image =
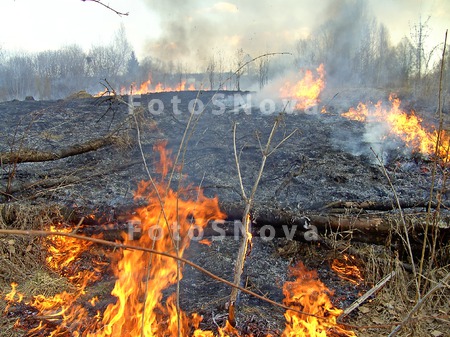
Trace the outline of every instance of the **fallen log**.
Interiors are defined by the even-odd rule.
[[[342,212],[347,212],[351,211],[355,212],[366,211],[389,211],[394,210],[398,208],[397,204],[393,201],[365,201],[361,202],[347,201],[336,201],[328,204],[321,208],[321,210],[330,211],[342,210]],[[436,208],[438,203],[432,201],[430,204],[428,200],[414,200],[411,199],[407,200],[400,200],[400,206],[402,209],[417,208],[429,208],[427,207]]]
[[[385,244],[388,238],[393,242],[398,241],[399,235],[396,228],[400,215],[388,212],[372,214],[324,214],[313,212],[305,214],[279,209],[262,208],[259,204],[257,213],[252,214],[252,234],[261,238],[280,237],[301,241],[321,240],[326,235],[333,234],[336,239],[343,239],[348,241]],[[74,209],[61,207],[61,213],[68,222],[73,223],[74,228],[78,226],[77,233],[90,236],[101,234],[108,240],[120,240],[125,232],[138,237],[142,234],[140,227],[131,221],[135,216],[135,211],[138,205],[124,205],[117,208],[105,208],[95,211],[84,209]],[[242,234],[241,222],[242,211],[235,205],[222,205],[222,209],[229,215],[226,221],[211,222],[204,230],[203,237],[213,237],[222,235],[231,236],[238,236]],[[408,226],[411,240],[418,247],[422,247],[426,213],[413,213],[404,215]],[[439,224],[440,242],[444,244],[449,241],[450,235],[449,219],[442,217]],[[7,213],[3,210],[0,215],[4,218],[3,222],[13,224],[14,218],[23,208],[14,211],[14,203],[9,203]],[[316,240],[313,234],[310,229],[316,229],[318,236]],[[436,225],[432,223],[429,233],[433,233]],[[78,223],[85,217],[81,224]]]
[[[39,151],[31,149],[22,149],[15,152],[4,152],[0,153],[0,161],[3,164],[22,163],[29,162],[39,162],[52,161],[97,150],[103,147],[123,142],[122,138],[118,136],[110,136],[112,135],[90,140],[84,143],[71,145],[71,146],[55,151]]]
[[[324,214],[313,212],[305,214],[298,214],[294,212],[266,207],[264,212],[258,205],[258,212],[252,214],[252,234],[263,238],[278,237],[285,237],[289,239],[307,241],[320,240],[326,235],[332,234],[338,239],[344,239],[349,241],[379,244],[384,245],[389,238],[392,244],[400,238],[397,230],[400,214],[385,212],[378,212],[374,214]],[[130,226],[129,220],[133,218],[133,212],[138,207],[129,205],[111,210],[103,210],[102,214],[98,214],[86,220],[80,233],[85,233],[89,235],[102,233],[110,238],[119,239],[124,231],[135,232]],[[220,205],[229,217],[224,221],[212,222],[204,229],[203,237],[212,237],[221,235],[232,236],[240,236],[242,232],[241,224],[242,212],[236,205]],[[413,243],[418,247],[422,247],[426,213],[412,213],[404,215]],[[442,217],[439,225],[440,239],[442,243],[448,242],[450,236],[449,219]],[[318,236],[312,235],[311,229],[315,229]],[[74,221],[78,221],[82,215],[78,215]],[[100,224],[108,223],[108,228]],[[432,229],[436,226],[431,224]]]

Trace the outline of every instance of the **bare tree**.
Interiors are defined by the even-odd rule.
[[[186,78],[186,68],[184,64],[180,61],[178,61],[176,65],[176,74],[178,77],[179,78],[175,81],[179,84],[181,84],[183,81],[183,77]]]
[[[6,62],[6,67],[4,75],[5,86],[8,90],[8,94],[9,98],[22,98],[29,95],[32,95],[34,90],[34,83],[35,71],[32,57],[28,55],[24,54],[16,54],[9,57]]]
[[[224,83],[224,65],[223,56],[221,51],[220,50],[217,54],[217,73],[219,86],[218,84],[218,90],[219,90],[223,89]]]
[[[269,63],[268,57],[264,57],[266,58],[260,58],[258,64],[258,71],[259,83],[259,87],[260,91],[268,82],[268,79]]]
[[[235,72],[236,86],[236,90],[239,91],[240,91],[240,82],[243,71],[242,67],[244,63],[244,52],[242,48],[239,48],[236,53],[236,67],[237,71]]]
[[[117,31],[116,31],[112,45],[117,57],[116,62],[117,72],[121,75],[125,74],[127,69],[128,60],[130,59],[132,49],[130,44],[127,38],[125,27],[122,23]]]
[[[414,66],[414,48],[411,42],[408,38],[404,37],[396,47],[394,51],[396,55],[397,64],[398,64],[397,68],[399,83],[402,83],[404,85],[408,85]]]
[[[215,62],[214,54],[210,59],[207,66],[207,72],[208,78],[210,85],[210,90],[214,90],[215,80],[216,60]]]
[[[411,38],[415,53],[415,64],[416,77],[419,82],[422,76],[424,56],[425,57],[424,43],[426,39],[429,35],[429,31],[428,22],[431,18],[429,16],[423,23],[421,18],[420,16],[418,23],[414,24],[411,30]]]

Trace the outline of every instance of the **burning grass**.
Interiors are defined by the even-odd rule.
[[[119,301],[109,294],[112,289],[117,289],[117,284],[124,275],[116,272],[118,282],[107,278],[103,281],[91,284],[84,288],[86,293],[80,296],[80,289],[77,285],[79,279],[70,280],[67,276],[78,273],[74,266],[84,266],[84,270],[90,271],[87,267],[89,260],[95,260],[99,253],[91,244],[85,246],[91,250],[84,260],[83,255],[73,250],[76,241],[66,247],[68,240],[49,240],[47,248],[53,259],[46,259],[48,268],[42,268],[43,260],[38,261],[35,267],[16,289],[25,294],[25,301],[35,304],[27,305],[11,304],[9,314],[2,317],[1,323],[4,328],[1,336],[21,336],[12,328],[18,316],[23,318],[22,326],[31,329],[33,320],[26,320],[26,315],[36,315],[47,321],[46,333],[63,326],[67,329],[60,331],[83,331],[89,322],[102,326],[95,312],[102,308],[116,307]],[[258,319],[260,312],[251,306],[244,305],[239,327],[239,336],[248,336],[251,332],[255,336],[294,336],[303,331],[301,335],[307,335],[308,329],[327,336],[351,336],[351,332],[343,332],[332,322],[342,312],[328,300],[320,304],[323,296],[333,299],[342,305],[347,293],[341,290],[335,296],[328,286],[334,284],[334,288],[342,290],[345,283],[351,290],[355,286],[345,280],[340,280],[337,275],[331,278],[331,266],[334,259],[342,256],[342,252],[314,245],[284,242],[276,249],[283,259],[303,260],[310,266],[297,265],[291,267],[291,274],[287,282],[281,281],[278,286],[284,288],[285,297],[284,304],[321,317],[328,317],[331,321],[319,328],[313,326],[317,320],[314,316],[300,315],[293,311],[286,312],[287,327],[283,331],[264,319]],[[360,260],[356,264],[362,267],[365,286],[369,287],[394,269],[396,275],[387,285],[349,317],[349,322],[359,326],[381,326],[377,329],[357,330],[357,336],[378,336],[392,327],[393,322],[399,321],[414,301],[413,279],[388,249],[378,246],[360,244],[350,248],[352,253],[357,253]],[[448,292],[444,289],[436,294],[414,321],[407,325],[400,336],[411,334],[418,336],[429,336],[431,332],[437,333],[442,330],[441,325],[447,314],[449,301]],[[61,303],[49,311],[40,309],[38,313],[30,311],[38,305],[40,298],[52,299],[65,292],[69,295],[62,299],[71,305],[66,307],[67,312],[89,314],[90,320],[83,316],[83,325],[68,322],[62,323]],[[206,318],[203,324],[197,316],[183,315],[192,325],[183,332],[182,336],[214,336],[210,329],[214,329],[214,322],[224,324],[220,318]],[[77,258],[73,267],[58,258],[70,256],[70,253],[58,254],[51,247],[68,248]],[[170,323],[167,314],[163,314],[163,308],[156,310],[159,328],[168,329]],[[67,265],[57,270],[61,273],[66,273],[66,277],[62,277],[51,271],[51,266],[47,263],[56,259],[58,265]],[[223,249],[214,243],[210,246],[198,244],[203,249],[213,251],[209,259]],[[446,273],[445,268],[435,270],[429,279],[438,280]],[[348,266],[354,269],[355,259],[347,259],[340,264],[343,269]],[[217,335],[233,336],[232,328],[226,328]],[[192,329],[198,323],[203,328],[194,333]],[[119,260],[124,257],[124,251],[115,254]],[[318,276],[326,281],[327,286],[318,280]],[[98,336],[93,331],[85,336]],[[24,316],[17,315],[19,311],[24,311]],[[204,314],[209,316],[208,310],[202,310]],[[306,309],[314,303],[312,310]],[[194,292],[188,296],[196,297]],[[32,295],[41,295],[33,299]],[[276,311],[270,311],[272,317]],[[210,261],[213,265],[219,262]],[[164,295],[163,302],[168,298]],[[77,309],[69,311],[70,307]],[[5,285],[3,289],[10,288]]]
[[[388,138],[399,137],[412,152],[417,152],[426,155],[436,155],[447,163],[450,157],[449,153],[450,147],[448,134],[443,131],[439,132],[436,130],[428,130],[422,125],[423,120],[412,111],[409,114],[400,107],[401,101],[394,93],[389,96],[390,107],[385,107],[382,101],[379,101],[375,104],[369,104],[359,103],[357,108],[351,108],[340,116],[353,120],[367,123],[374,131],[370,132],[378,139],[375,140],[381,142]],[[376,125],[383,125],[381,127]]]
[[[88,260],[82,258],[93,247],[93,243],[66,236],[53,236],[45,240],[47,267],[66,277],[72,288],[71,292],[66,291],[48,296],[41,294],[29,297],[19,292],[16,283],[11,283],[12,291],[4,297],[8,303],[7,311],[23,308],[34,313],[31,324],[28,317],[21,317],[16,325],[32,334],[72,335],[89,337],[106,336],[163,336],[170,335],[206,337],[215,335],[212,331],[200,329],[201,317],[195,314],[191,316],[181,310],[179,304],[179,291],[165,295],[166,290],[173,285],[178,287],[183,276],[181,264],[174,258],[141,250],[125,249],[109,254],[112,270],[116,280],[111,293],[114,300],[101,307],[96,306],[100,300],[96,297],[85,297],[87,286],[100,279],[109,265],[108,261]],[[155,148],[160,154],[159,169],[162,177],[160,182],[141,182],[135,195],[135,199],[145,199],[146,205],[137,209],[135,216],[130,220],[141,225],[139,231],[143,233],[137,241],[133,236],[124,234],[122,240],[125,245],[150,249],[181,258],[189,246],[194,230],[200,231],[211,221],[226,218],[218,206],[218,200],[205,197],[200,189],[180,189],[176,192],[165,186],[164,179],[172,166],[170,155],[162,145]],[[335,321],[342,311],[336,308],[331,301],[332,292],[320,281],[314,271],[308,271],[301,263],[289,270],[295,280],[284,284],[285,304],[290,308],[286,313],[286,326],[282,336],[294,336],[299,334],[311,336],[354,336],[353,332],[338,325]],[[248,336],[226,322],[225,326],[216,328],[219,336]],[[66,233],[74,230],[60,223],[56,228],[52,225],[50,229]]]
[[[0,238],[0,276],[1,298],[4,298],[10,287],[11,281],[20,284],[18,290],[30,297],[39,295],[48,296],[53,296],[61,292],[73,290],[73,286],[63,277],[45,267],[44,262],[46,254],[40,239],[29,236],[9,236]],[[20,203],[0,204],[0,229],[17,229],[28,230],[43,229],[47,224],[66,219],[58,205],[33,205],[22,202]],[[0,337],[11,337],[22,336],[23,332],[14,328],[17,318],[2,314],[0,318]],[[3,300],[0,303],[0,310],[4,313],[7,303]]]
[[[67,237],[54,236],[45,241],[47,269],[37,268],[43,262],[42,245],[31,239],[2,238],[0,244],[4,265],[12,265],[3,278],[19,280],[20,286],[13,285],[10,295],[4,295],[10,307],[4,311],[9,314],[24,310],[36,319],[32,323],[22,315],[17,325],[32,335],[53,334],[91,337],[102,336],[213,336],[255,336],[249,326],[255,326],[255,320],[244,319],[244,326],[232,327],[223,319],[216,333],[202,326],[202,316],[195,314],[191,315],[181,310],[179,289],[183,274],[182,264],[174,258],[154,253],[159,252],[181,258],[190,245],[190,235],[193,229],[202,230],[210,221],[226,218],[219,208],[217,199],[206,198],[200,189],[194,188],[171,190],[164,180],[171,167],[169,153],[159,146],[161,182],[140,182],[135,198],[145,200],[145,206],[138,209],[131,221],[140,224],[139,230],[144,234],[137,240],[125,234],[122,239],[124,244],[142,248],[150,248],[155,252],[133,249],[121,249],[107,254],[107,258],[89,262],[94,244]],[[290,308],[285,313],[286,325],[284,330],[259,329],[256,335],[307,336],[355,336],[354,332],[336,323],[342,311],[332,302],[333,292],[319,278],[316,271],[308,270],[301,262],[290,268],[291,279],[280,286],[285,294],[284,303]],[[332,265],[344,281],[359,285],[365,280],[366,284],[374,283],[393,269],[397,274],[390,286],[378,294],[375,300],[362,306],[356,324],[379,325],[378,329],[392,328],[414,302],[412,286],[415,280],[405,273],[397,258],[386,253],[386,264],[380,265],[379,256],[366,256],[367,264],[364,277],[353,259],[341,253]],[[46,225],[59,224],[58,230],[66,233],[74,230],[52,217],[19,211],[15,213],[5,208],[3,213],[4,228],[41,229]],[[437,292],[416,321],[408,323],[404,333],[425,334],[431,332],[421,323],[426,319],[448,319],[448,294],[444,290]],[[307,73],[308,83],[301,82],[289,90],[285,97],[312,97],[311,104],[316,104],[323,85],[323,75],[316,81]],[[418,125],[418,121],[398,114],[400,102],[393,98],[390,112],[383,112],[381,105],[374,107],[382,112],[381,118],[391,121],[394,115],[406,123],[406,135],[412,134],[411,124]],[[115,279],[105,287],[99,286],[92,292],[90,287],[105,275],[110,265]],[[449,272],[444,268],[437,268],[430,271],[427,282],[435,283]],[[416,145],[417,137],[402,139],[421,151],[433,149],[431,145]],[[297,90],[309,86],[312,81],[312,95]],[[419,136],[429,141],[430,135],[419,128]],[[361,113],[368,109],[364,106],[350,112]],[[10,315],[6,317],[5,325],[11,325]],[[395,123],[390,126],[392,132],[398,129]],[[287,255],[299,251],[288,248]],[[444,318],[435,316],[436,311],[443,313]],[[34,258],[24,263],[29,254]],[[359,119],[343,113],[344,117]],[[27,263],[33,268],[27,272]],[[25,295],[23,301],[19,292]],[[7,333],[13,331],[8,326]]]

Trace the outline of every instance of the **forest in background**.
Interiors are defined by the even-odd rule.
[[[316,68],[320,63],[325,65],[327,86],[341,88],[382,88],[399,91],[419,99],[435,99],[438,87],[443,43],[430,45],[431,36],[441,35],[444,42],[444,32],[432,32],[428,25],[430,18],[419,18],[410,28],[410,34],[395,44],[391,43],[389,30],[373,16],[361,1],[358,6],[349,7],[338,16],[315,29],[307,38],[296,41],[292,50],[283,50],[292,54],[258,58],[254,63],[249,61],[265,53],[280,52],[270,50],[257,55],[250,55],[243,47],[236,50],[232,57],[226,56],[225,51],[215,50],[209,53],[208,59],[201,69],[190,69],[188,65],[149,56],[138,59],[127,37],[124,26],[111,33],[113,39],[103,45],[92,46],[88,51],[75,44],[64,46],[56,50],[48,50],[35,53],[4,50],[0,47],[0,102],[32,96],[37,99],[59,99],[81,90],[94,94],[103,90],[101,83],[106,80],[113,88],[130,87],[132,83],[139,84],[148,80],[168,87],[184,81],[195,85],[197,89],[259,90],[271,81],[287,73]],[[450,73],[445,71],[443,92],[450,92],[449,82]],[[450,58],[446,55],[446,70],[450,65]],[[233,71],[250,62],[238,72]]]

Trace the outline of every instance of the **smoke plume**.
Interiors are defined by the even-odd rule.
[[[267,0],[257,1],[239,1],[221,2],[208,0],[189,2],[181,0],[165,1],[147,0],[148,5],[156,12],[161,19],[161,35],[155,40],[149,41],[146,47],[148,54],[166,61],[171,61],[175,64],[184,64],[196,71],[204,71],[207,63],[213,55],[221,54],[227,66],[226,72],[231,69],[236,58],[237,50],[242,48],[245,54],[249,54],[253,57],[268,52],[290,51],[298,39],[306,37],[310,32],[310,27],[316,25],[314,19],[322,15],[321,5],[316,1],[309,0],[305,2],[304,7],[309,9],[309,13],[301,12],[297,13],[290,9],[299,7],[297,0],[289,0],[282,3]]]

